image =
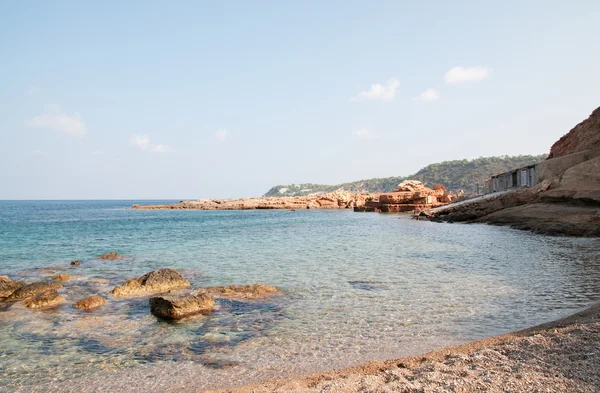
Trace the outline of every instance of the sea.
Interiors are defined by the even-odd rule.
[[[478,224],[447,224],[411,220],[409,215],[358,213],[347,210],[256,210],[238,211],[132,210],[131,206],[175,201],[0,201],[0,274],[25,282],[48,281],[54,274],[67,273],[74,277],[59,290],[67,302],[52,310],[32,311],[19,304],[0,303],[0,392],[196,391],[239,386],[260,381],[351,366],[374,360],[402,357],[528,327],[569,315],[600,299],[600,239],[550,237],[501,227]],[[149,311],[148,298],[116,299],[109,293],[114,286],[159,268],[176,268],[197,288],[220,285],[264,283],[281,288],[281,294],[258,300],[217,299],[216,311],[174,322],[158,320]],[[92,293],[107,297],[108,305],[93,312],[76,311],[71,304]],[[104,261],[97,257],[112,250],[124,256],[122,260]],[[71,266],[71,260],[81,260],[81,266]]]

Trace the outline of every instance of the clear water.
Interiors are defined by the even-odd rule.
[[[447,345],[512,331],[563,316],[600,299],[600,240],[547,237],[501,227],[481,225],[440,224],[410,220],[407,216],[330,211],[133,211],[131,201],[5,202],[0,202],[0,274],[31,282],[64,272],[77,276],[61,290],[68,303],[55,310],[34,312],[17,305],[0,307],[0,391],[183,391],[232,386],[261,380],[352,365],[375,359],[406,356]],[[262,301],[219,300],[217,312],[174,323],[161,322],[149,314],[147,299],[115,300],[108,294],[116,284],[161,267],[179,268],[195,287],[239,283],[267,283],[283,288],[285,294]],[[94,292],[109,296],[109,305],[89,314],[73,309],[70,304]],[[94,258],[113,249],[127,257],[119,261],[101,261]],[[68,265],[74,258],[82,261],[80,268]]]

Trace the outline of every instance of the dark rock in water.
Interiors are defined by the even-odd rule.
[[[74,277],[68,274],[60,274],[58,275],[52,276],[51,279],[55,281],[67,281],[73,278]]]
[[[0,298],[3,298],[8,297],[16,290],[20,288],[24,285],[22,282],[12,280],[7,276],[0,276]]]
[[[43,292],[51,290],[56,289],[62,288],[62,285],[57,283],[37,282],[27,285],[25,285],[15,290],[6,300],[13,301],[20,300],[35,296]]]
[[[108,260],[118,260],[123,258],[124,257],[120,255],[113,251],[111,251],[100,256],[99,259]]]
[[[75,260],[71,262],[72,267],[73,266],[77,266],[81,265],[81,261],[77,260]]]
[[[270,295],[281,293],[279,289],[273,286],[265,284],[259,284],[243,285],[233,284],[235,285],[213,287],[203,288],[198,291],[198,294],[205,292],[213,294],[217,296],[229,298],[235,298],[252,299],[263,298]]]
[[[78,309],[87,311],[95,309],[104,306],[107,302],[105,298],[97,295],[93,295],[85,298],[73,304],[73,307]]]
[[[177,297],[173,296],[164,296],[152,297],[149,301],[151,313],[156,316],[165,319],[175,320],[201,313],[208,313],[213,311],[215,303],[213,296],[205,293],[199,293],[201,294]]]
[[[165,292],[176,289],[181,289],[190,286],[190,284],[178,271],[167,268],[153,271],[141,277],[130,280],[126,282],[121,286],[115,287],[112,292],[116,297],[144,295],[144,294]]]
[[[58,293],[55,289],[50,289],[24,301],[24,305],[28,308],[33,309],[37,309],[54,307],[65,302],[65,298]]]

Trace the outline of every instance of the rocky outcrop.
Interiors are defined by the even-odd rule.
[[[111,251],[100,256],[97,258],[104,260],[118,260],[123,258],[123,256],[122,256],[117,253],[113,251]]]
[[[592,113],[588,118],[577,125],[565,135],[558,140],[551,148],[548,159],[559,157],[587,150],[600,148],[600,107],[595,110]]]
[[[214,210],[243,210],[266,209],[285,209],[290,210],[313,209],[341,209],[352,208],[358,206],[363,206],[368,198],[373,198],[374,195],[364,194],[354,194],[341,189],[330,193],[319,195],[296,197],[272,197],[246,198],[234,200],[226,199],[202,199],[194,201],[182,201],[176,204],[158,205],[149,205],[145,206],[137,205],[133,205],[134,209],[146,210],[165,209]]]
[[[23,303],[27,308],[32,309],[38,309],[55,307],[65,302],[65,298],[58,293],[56,289],[51,289],[44,292],[38,294],[32,297],[26,299]]]
[[[443,205],[443,204],[448,203],[454,199],[456,195],[446,193],[443,185],[437,183],[434,189],[426,188],[422,182],[415,180],[406,180],[399,184],[395,192],[390,193],[380,194],[378,200],[373,199],[366,202],[364,206],[355,207],[354,211],[360,211],[399,212],[420,211]]]
[[[172,320],[180,319],[202,313],[208,313],[214,310],[215,302],[213,296],[207,293],[199,293],[194,295],[180,296],[158,296],[149,298],[150,309],[152,314],[160,318]]]
[[[4,298],[8,297],[16,290],[20,288],[24,285],[23,283],[18,281],[12,280],[7,276],[0,276],[0,298]]]
[[[40,282],[36,282],[31,284],[25,285],[15,290],[11,295],[7,297],[6,301],[14,301],[26,299],[47,291],[62,288],[62,285],[57,283]]]
[[[282,293],[279,289],[273,286],[264,284],[239,285],[235,284],[233,285],[225,286],[209,287],[200,289],[197,293],[210,293],[216,296],[227,298],[256,299],[263,298],[272,295]]]
[[[55,281],[61,281],[59,282],[71,280],[74,277],[68,274],[60,274],[58,275],[52,276],[51,279]]]
[[[107,300],[104,297],[96,295],[92,295],[85,298],[73,304],[73,307],[80,310],[88,311],[96,309],[101,307],[107,304]]]
[[[130,280],[126,282],[121,286],[115,287],[112,292],[116,297],[136,296],[165,292],[172,290],[185,288],[190,286],[190,284],[180,273],[172,269],[166,268],[150,272],[141,277]]]

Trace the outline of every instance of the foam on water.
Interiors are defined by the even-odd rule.
[[[406,216],[356,213],[348,211],[135,211],[128,209],[132,202],[88,202],[0,202],[0,273],[29,282],[66,272],[76,277],[61,290],[68,303],[55,310],[33,312],[19,304],[0,308],[0,391],[29,391],[40,389],[55,391],[149,391],[180,391],[229,386],[264,379],[352,365],[370,360],[409,355],[446,345],[503,333],[563,316],[600,298],[600,241],[592,239],[551,238],[505,228],[480,225],[451,225],[409,220]],[[174,323],[159,321],[149,313],[147,298],[116,300],[107,295],[116,284],[160,267],[179,268],[194,287],[265,282],[282,288],[285,294],[262,301],[218,300],[216,312]],[[110,297],[107,307],[91,313],[77,310],[69,305],[94,292]],[[102,261],[94,258],[112,249],[127,257],[121,261]],[[68,265],[74,258],[83,261],[79,268]]]

